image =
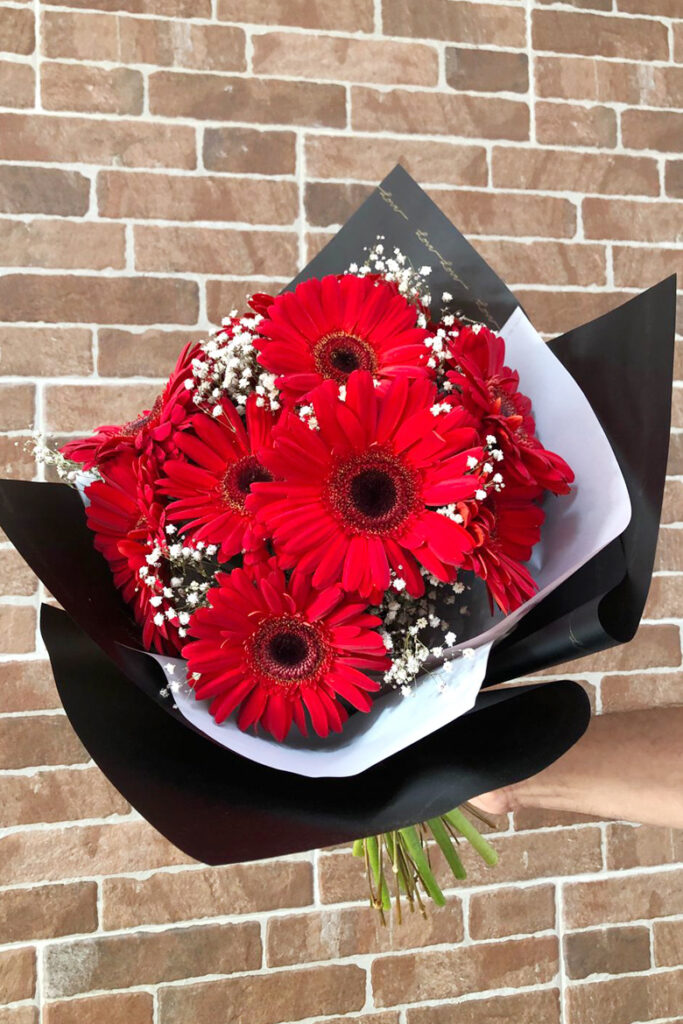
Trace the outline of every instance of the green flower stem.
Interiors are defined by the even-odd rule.
[[[451,837],[443,823],[441,818],[429,819],[427,823],[435,839],[448,863],[455,878],[461,880],[467,877],[466,871],[452,843]]]
[[[466,878],[466,872],[456,848],[460,836],[467,840],[489,865],[497,864],[498,855],[459,808],[444,815],[430,819],[425,823],[355,841],[353,845],[353,856],[364,858],[369,885],[371,905],[379,911],[385,924],[384,912],[391,909],[390,879],[392,875],[397,922],[401,923],[402,913],[401,904],[404,895],[411,911],[419,910],[424,916],[425,912],[421,891],[442,907],[446,900],[433,872],[429,860],[429,849],[425,842],[430,833],[441,851],[455,878],[459,880]]]
[[[466,838],[488,865],[492,866],[498,864],[498,856],[496,852],[484,838],[479,833],[472,823],[465,816],[459,809],[455,809],[444,816],[446,820],[459,832]]]

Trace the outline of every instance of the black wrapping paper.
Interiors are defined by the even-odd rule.
[[[0,481],[0,525],[66,612],[44,605],[40,624],[64,707],[84,745],[115,786],[160,832],[188,854],[212,864],[262,858],[330,844],[405,825],[444,812],[476,794],[533,775],[559,757],[580,737],[590,717],[589,701],[579,685],[566,681],[483,690],[470,713],[359,775],[343,779],[309,779],[257,765],[217,745],[195,731],[159,693],[166,681],[158,664],[141,650],[139,634],[114,586],[107,564],[94,549],[79,496],[64,485]],[[635,510],[628,531],[548,597],[492,652],[487,682],[507,680],[631,638],[640,618],[652,570],[667,453],[675,286],[672,278],[605,316],[556,340],[554,350],[586,392],[619,458]],[[306,277],[344,271],[381,233],[388,248],[397,244],[416,266],[430,264],[432,295],[453,294],[452,308],[499,329],[518,305],[511,292],[409,176],[398,166],[290,287]]]

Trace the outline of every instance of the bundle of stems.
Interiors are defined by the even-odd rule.
[[[400,924],[404,899],[411,912],[418,910],[426,916],[425,897],[439,906],[445,905],[446,899],[434,875],[430,858],[432,839],[441,851],[456,880],[462,880],[468,876],[456,848],[463,839],[468,841],[489,866],[497,864],[497,853],[480,834],[460,807],[448,813],[413,826],[357,840],[352,847],[354,856],[364,858],[368,880],[371,906],[378,910],[385,924],[385,912],[391,910],[393,894],[395,913]],[[462,807],[491,827],[495,826],[471,804],[465,803]]]

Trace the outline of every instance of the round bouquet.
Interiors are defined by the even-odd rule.
[[[61,454],[93,475],[85,490],[88,524],[139,624],[146,648],[187,659],[187,682],[218,724],[233,714],[240,730],[262,729],[281,742],[294,729],[323,737],[342,730],[350,714],[367,712],[382,687],[399,687],[407,697],[427,660],[457,654],[458,636],[445,612],[477,577],[485,584],[491,604],[508,614],[529,599],[538,588],[526,564],[542,533],[544,495],[568,493],[574,475],[568,464],[537,438],[530,400],[521,392],[518,372],[506,365],[504,340],[486,327],[444,312],[437,323],[429,316],[428,267],[413,269],[397,248],[387,253],[379,240],[362,264],[343,274],[310,279],[278,296],[252,295],[249,314],[231,313],[215,336],[183,351],[164,391],[152,408],[128,425],[99,427],[92,437],[64,445]]]

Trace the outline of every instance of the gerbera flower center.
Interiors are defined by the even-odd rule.
[[[492,378],[488,384],[488,390],[491,397],[495,400],[500,402],[499,410],[501,415],[508,417],[516,415],[517,411],[515,405],[514,400],[499,381],[497,378]]]
[[[248,654],[255,670],[263,677],[278,686],[287,688],[312,681],[326,665],[329,653],[323,632],[313,624],[303,621],[294,615],[280,615],[264,620],[248,642]]]
[[[362,338],[339,330],[320,339],[315,347],[314,356],[317,370],[323,377],[333,379],[340,383],[344,383],[353,371],[361,369],[376,373],[377,365],[375,353],[371,345]]]
[[[333,510],[346,528],[357,533],[388,534],[403,524],[416,508],[418,487],[415,474],[391,452],[370,451],[351,458],[339,465],[329,481],[327,491],[328,500]]]
[[[253,484],[259,482],[270,482],[273,478],[266,468],[262,465],[254,455],[248,455],[234,463],[229,467],[223,479],[222,490],[225,501],[230,507],[242,510]]]

